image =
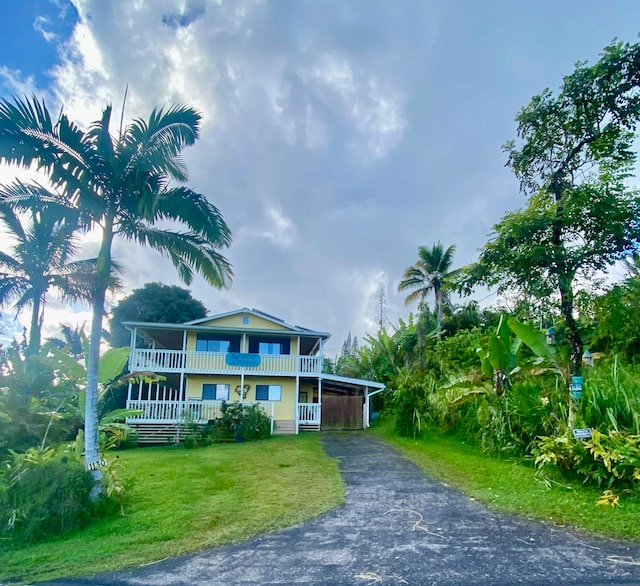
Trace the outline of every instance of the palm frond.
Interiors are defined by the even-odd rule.
[[[177,105],[169,108],[166,112],[162,109],[154,110],[151,114],[148,122],[138,119],[128,126],[119,144],[119,157],[128,159],[123,172],[123,176],[129,176],[138,168],[145,168],[155,173],[166,174],[178,181],[186,181],[186,169],[178,156],[182,148],[193,144],[199,135],[199,123],[202,116],[192,108]]]
[[[21,297],[23,295],[23,291],[30,286],[29,280],[21,276],[3,276],[0,280],[0,306],[5,307]]]
[[[121,235],[144,246],[148,246],[169,257],[183,282],[188,285],[192,283],[194,271],[198,272],[212,285],[218,288],[229,288],[233,272],[230,263],[209,243],[198,234],[191,232],[179,232],[158,229],[140,222],[135,223],[131,222],[121,225]]]
[[[158,199],[158,202],[155,219],[170,220],[176,220],[189,227],[194,232],[203,237],[209,243],[218,247],[228,247],[231,242],[231,233],[218,208],[211,203],[202,195],[184,187],[179,187],[165,191]]]

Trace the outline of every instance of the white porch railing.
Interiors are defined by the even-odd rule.
[[[231,366],[226,363],[226,353],[198,352],[184,352],[179,350],[133,349],[130,354],[129,368],[132,372],[149,370],[156,372],[179,372],[184,370],[193,373],[239,373],[244,370],[246,374],[288,375],[295,374],[319,374],[322,369],[322,361],[320,356],[296,355],[275,355],[261,354],[259,366]]]
[[[148,370],[168,372],[179,371],[183,369],[185,362],[185,353],[179,350],[135,349],[131,351],[129,361],[129,368],[132,372]]]
[[[133,400],[128,400],[126,408],[143,411],[139,414],[125,418],[127,423],[201,423],[221,417],[221,411],[222,401],[193,400],[179,401]],[[275,406],[273,402],[257,401],[262,410],[270,419],[273,433],[273,426]]]
[[[298,403],[298,422],[301,424],[320,424],[321,418],[321,404],[315,403]]]

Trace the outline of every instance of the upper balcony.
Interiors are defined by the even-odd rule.
[[[227,353],[150,349],[135,349],[131,350],[129,362],[129,368],[132,372],[145,370],[160,373],[176,373],[180,372],[206,374],[223,374],[284,375],[284,376],[318,374],[322,372],[322,356],[280,354]]]

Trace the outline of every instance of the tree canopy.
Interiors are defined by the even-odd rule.
[[[182,323],[206,317],[207,311],[203,303],[193,297],[189,290],[173,285],[167,285],[156,282],[150,282],[135,290],[128,296],[123,299],[113,308],[110,320],[110,334],[108,340],[112,347],[120,347],[129,345],[130,339],[130,333],[121,323],[127,321],[170,323]]]
[[[604,49],[597,64],[578,63],[574,72],[565,77],[557,96],[547,89],[533,98],[516,117],[518,138],[504,145],[509,165],[519,179],[521,191],[530,197],[524,209],[507,213],[494,229],[491,239],[482,249],[478,263],[467,270],[467,285],[480,283],[503,288],[516,287],[539,297],[557,295],[562,316],[566,325],[574,372],[580,369],[583,344],[574,312],[574,291],[578,280],[605,269],[634,250],[640,237],[640,200],[637,192],[628,186],[626,181],[636,160],[632,147],[637,122],[640,117],[640,44],[613,43]]]

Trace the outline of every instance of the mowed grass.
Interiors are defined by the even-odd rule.
[[[620,507],[596,505],[602,490],[577,483],[552,483],[550,489],[536,473],[534,468],[521,461],[495,458],[487,456],[476,446],[469,446],[458,439],[429,429],[424,438],[416,439],[401,438],[393,434],[389,426],[383,424],[374,428],[377,434],[404,453],[427,472],[458,488],[470,497],[486,504],[492,509],[582,530],[591,534],[625,539],[640,540],[640,499],[621,494]]]
[[[16,546],[0,541],[0,581],[32,582],[72,576],[82,576],[147,563],[212,546],[243,540],[260,533],[298,523],[334,508],[344,501],[344,487],[335,461],[324,454],[318,434],[305,434],[294,437],[276,437],[260,442],[218,445],[189,451],[180,446],[136,449],[119,453],[124,477],[132,476],[135,481],[125,508],[125,515],[102,520],[72,535],[35,545]]]

